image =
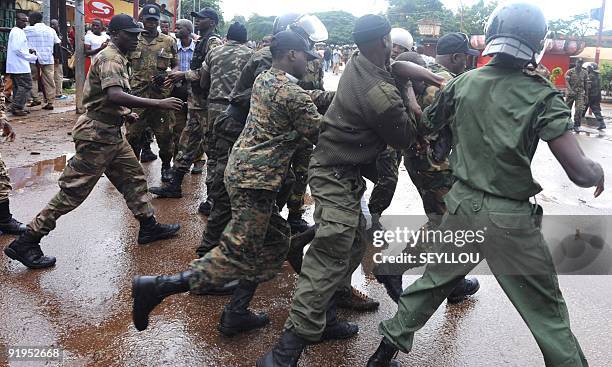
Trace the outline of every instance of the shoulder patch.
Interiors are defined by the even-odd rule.
[[[369,90],[366,95],[370,105],[375,113],[379,114],[383,113],[396,104],[400,103],[401,105],[402,100],[398,90],[394,85],[385,82],[381,82]]]

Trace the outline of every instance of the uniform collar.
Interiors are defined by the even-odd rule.
[[[395,84],[395,80],[393,76],[389,70],[380,68],[374,64],[370,61],[357,50],[353,54],[351,58],[350,62],[356,62],[358,66],[359,66],[367,70],[371,73],[379,76],[386,81],[392,84]]]
[[[181,50],[185,51],[189,50],[194,51],[196,42],[192,39],[191,38],[191,42],[188,47],[183,47],[180,39],[177,39],[177,46],[179,51]]]
[[[269,69],[271,73],[278,76],[282,76],[286,77],[289,81],[293,83],[297,83],[299,80],[299,79],[289,73],[286,72],[280,69],[273,67],[272,67]]]
[[[154,38],[152,39],[150,43],[148,43],[148,39],[144,37],[143,33],[140,33],[138,36],[139,42],[143,42],[149,45],[151,45],[161,40],[161,39],[166,36],[162,33],[158,31],[158,35]]]

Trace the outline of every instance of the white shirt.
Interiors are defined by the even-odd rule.
[[[104,32],[102,32],[101,35],[95,35],[92,31],[88,31],[84,38],[84,44],[87,45],[91,46],[91,51],[96,50],[100,48],[103,43],[108,41],[111,38]]]
[[[35,50],[37,54],[39,64],[44,65],[50,65],[54,64],[53,49],[55,43],[61,43],[61,42],[54,29],[42,23],[37,23],[33,26],[29,26],[24,29],[26,35],[29,47]],[[34,61],[30,63],[36,63]]]
[[[13,27],[9,35],[7,50],[6,72],[9,74],[21,74],[30,73],[30,61],[34,62],[37,60],[37,56],[29,53],[29,49],[25,32],[21,29],[17,27]]]

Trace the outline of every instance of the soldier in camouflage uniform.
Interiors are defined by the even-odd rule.
[[[208,120],[212,125],[229,104],[231,93],[243,69],[253,54],[253,50],[246,46],[247,36],[247,31],[245,26],[237,22],[229,27],[227,35],[228,43],[209,52],[205,61],[202,72],[202,86],[204,90],[209,90],[208,97]],[[229,207],[229,197],[224,185],[223,178],[231,145],[226,139],[217,139],[214,128],[208,143],[209,150],[216,159],[213,166],[209,160],[207,171],[207,181],[210,181],[207,199],[219,204],[221,209],[228,208],[224,210],[213,210],[210,216],[202,239],[202,243],[196,252],[201,257],[217,244],[225,227],[231,217],[231,211]]]
[[[291,167],[295,176],[295,180],[287,201],[288,212],[288,216],[287,220],[291,227],[293,233],[303,232],[308,228],[308,224],[302,217],[304,212],[303,208],[305,191],[307,186],[308,167],[313,148],[313,146],[305,139],[297,150],[292,160]],[[322,59],[316,59],[308,62],[306,76],[297,84],[306,90],[324,90],[323,83],[324,73]]]
[[[588,90],[588,80],[587,71],[582,68],[584,62],[582,59],[578,59],[574,68],[571,69],[566,73],[565,78],[567,86],[566,102],[570,110],[575,103],[574,120],[574,131],[579,132],[581,121],[585,107],[586,99],[586,94]]]
[[[159,24],[160,14],[160,8],[156,5],[151,4],[143,7],[142,16],[146,32],[139,36],[139,42],[135,51],[130,54],[129,58],[133,72],[131,79],[131,85],[134,95],[144,98],[162,99],[169,96],[170,88],[164,88],[163,84],[168,68],[175,68],[178,63],[176,41],[171,37],[158,32],[157,28]],[[159,149],[159,156],[162,162],[161,174],[163,182],[169,180],[171,176],[172,141],[167,113],[162,113],[155,109],[137,109],[133,111],[139,115],[139,120],[127,126],[126,138],[134,150],[135,154],[139,158],[144,146],[150,145],[146,138],[145,131],[147,127],[151,128],[156,138]]]
[[[597,63],[588,63],[587,69],[588,73],[588,84],[587,103],[585,107],[583,112],[583,116],[585,115],[587,110],[590,108],[592,112],[595,116],[599,124],[598,126],[598,130],[606,129],[606,125],[603,117],[601,111],[601,80]]]
[[[122,194],[129,208],[141,224],[137,243],[142,244],[169,237],[176,233],[181,227],[177,224],[169,225],[161,224],[156,221],[143,170],[131,147],[122,135],[121,128],[124,122],[133,123],[138,116],[130,112],[130,107],[177,110],[182,107],[182,101],[176,98],[152,99],[137,97],[130,94],[128,53],[136,49],[138,42],[138,34],[144,30],[138,26],[130,16],[123,14],[113,16],[109,24],[111,43],[94,58],[85,82],[83,102],[87,112],[79,117],[72,132],[76,153],[69,161],[58,182],[60,190],[40,213],[29,223],[25,232],[5,249],[5,254],[31,268],[45,268],[55,265],[55,258],[44,255],[39,245],[40,239],[55,228],[57,220],[63,215],[77,208],[89,195],[103,174]]]
[[[4,162],[0,155],[0,234],[20,234],[26,232],[26,226],[12,217],[10,210],[9,199],[9,193],[11,192],[12,188],[9,176]],[[5,100],[3,79],[0,77],[0,131],[7,141],[14,141],[15,137],[15,134],[12,127],[9,123],[6,116],[6,107]]]
[[[428,219],[427,227],[437,227],[447,210],[446,205],[443,199],[454,183],[454,178],[450,169],[448,159],[451,137],[446,129],[436,134],[424,136],[420,135],[422,139],[404,152],[404,164],[423,201],[423,206]],[[451,32],[440,38],[437,44],[437,50],[436,63],[428,66],[431,71],[448,81],[465,71],[467,55],[479,54],[474,50],[470,49],[467,37],[461,33]],[[376,270],[377,278],[386,288],[392,299],[397,302],[402,291],[401,282],[401,276],[408,268],[403,264],[398,266],[381,266]],[[477,278],[465,278],[448,297],[449,303],[460,303],[468,296],[478,292],[479,286]],[[417,101],[422,110],[433,103],[440,90],[437,86],[426,86],[421,82],[412,82]],[[426,65],[424,61],[417,53],[404,53],[398,57],[398,61],[411,61],[422,66]],[[419,252],[429,250],[421,243],[413,247],[408,247],[405,251]]]
[[[225,179],[232,206],[232,219],[224,231],[220,244],[202,258],[191,263],[190,270],[171,276],[152,276],[136,277],[133,283],[133,318],[137,330],[144,330],[148,325],[148,315],[164,298],[172,294],[221,285],[230,280],[241,279],[229,303],[224,309],[218,330],[223,334],[229,336],[265,326],[270,321],[267,315],[253,313],[248,307],[259,283],[272,279],[280,270],[289,246],[290,227],[280,215],[276,203],[276,197],[290,164],[291,158],[302,138],[316,140],[321,119],[314,101],[320,106],[330,104],[333,92],[312,91],[308,93],[297,85],[298,78],[304,76],[307,60],[317,57],[305,40],[295,32],[288,30],[277,34],[270,45],[274,63],[271,69],[260,74],[253,85],[250,112],[244,129],[235,144],[229,158]]]
[[[180,139],[180,147],[174,163],[171,179],[160,187],[150,187],[150,192],[155,194],[160,198],[182,198],[182,183],[184,176],[197,158],[202,144],[204,152],[209,154],[206,144],[206,137],[208,133],[207,104],[207,93],[200,86],[202,65],[209,51],[222,45],[222,40],[214,32],[219,20],[218,14],[212,8],[204,8],[199,12],[190,14],[197,20],[196,25],[200,32],[201,37],[196,45],[191,64],[191,70],[184,72],[173,72],[168,76],[169,82],[188,81],[188,120]]]

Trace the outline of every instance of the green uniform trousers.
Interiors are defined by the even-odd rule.
[[[485,259],[501,287],[526,323],[542,352],[546,366],[565,367],[588,366],[578,342],[571,330],[568,312],[559,287],[556,273],[549,250],[540,230],[539,216],[535,214],[534,206],[528,201],[517,201],[489,195],[481,191],[474,190],[458,181],[446,197],[448,211],[439,227],[441,231],[464,229],[482,230],[486,228],[485,241],[481,243],[474,242],[460,247],[446,243],[437,249],[448,254],[478,254],[480,262]],[[408,353],[412,347],[415,332],[423,327],[428,320],[461,279],[475,267],[475,263],[459,264],[447,263],[428,264],[422,277],[405,289],[399,301],[397,314],[391,319],[380,323],[379,331],[402,351]]]
[[[209,126],[205,135],[207,149],[207,173],[205,182],[207,189],[207,200],[212,199],[210,193],[212,189],[213,182],[216,171],[215,167],[217,163],[217,156],[215,146],[215,137],[213,131],[214,123],[219,115],[227,108],[228,105],[216,103],[209,103],[208,108],[207,119]],[[223,173],[221,178],[223,179]]]
[[[57,220],[63,215],[68,213],[78,207],[89,195],[102,175],[103,173],[123,196],[129,208],[137,219],[143,219],[153,216],[154,212],[144,172],[130,145],[125,140],[117,144],[106,144],[89,141],[75,140],[75,147],[76,153],[69,161],[58,181],[60,191],[55,195],[41,212],[37,214],[28,227],[36,233],[42,236],[46,235],[55,228]]]
[[[290,213],[299,213],[300,215],[303,213],[304,197],[306,191],[308,176],[308,168],[313,149],[313,145],[304,138],[296,150],[292,159],[291,165],[295,178],[291,193],[287,201],[287,206]]]
[[[391,147],[387,147],[383,152],[378,155],[376,160],[377,180],[371,194],[368,205],[368,208],[371,214],[382,214],[391,204],[396,188],[398,181],[398,170],[401,159],[400,153]]]
[[[204,137],[207,129],[207,111],[198,109],[188,109],[187,122],[184,129],[182,130],[180,139],[179,140],[179,149],[174,161],[174,169],[182,173],[187,173],[194,162],[202,157],[203,153],[207,153],[207,148],[205,145]]]
[[[9,199],[9,193],[11,192],[12,188],[10,180],[7,169],[4,162],[0,155],[0,203],[3,203]]]
[[[314,220],[317,226],[316,235],[304,258],[302,267],[289,316],[285,324],[285,329],[292,329],[297,335],[314,342],[320,339],[326,324],[326,311],[336,291],[354,271],[361,261],[366,248],[365,235],[365,219],[361,211],[360,201],[365,189],[365,183],[359,166],[322,166],[313,158],[310,163],[308,184],[315,202]]]
[[[271,191],[236,188],[229,186],[228,190],[232,208],[232,218],[223,233],[218,246],[213,249],[202,258],[194,260],[189,266],[196,272],[190,283],[190,290],[204,291],[208,287],[221,285],[236,279],[244,279],[258,283],[267,281],[275,277],[280,270],[289,248],[290,228],[284,219],[280,216],[275,202],[277,193]]]
[[[144,144],[148,144],[145,137],[145,131],[147,127],[151,128],[156,138],[159,149],[159,156],[163,164],[170,164],[173,150],[172,139],[166,111],[162,111],[157,109],[133,109],[139,116],[138,120],[130,124],[126,124],[126,138],[138,158]]]

